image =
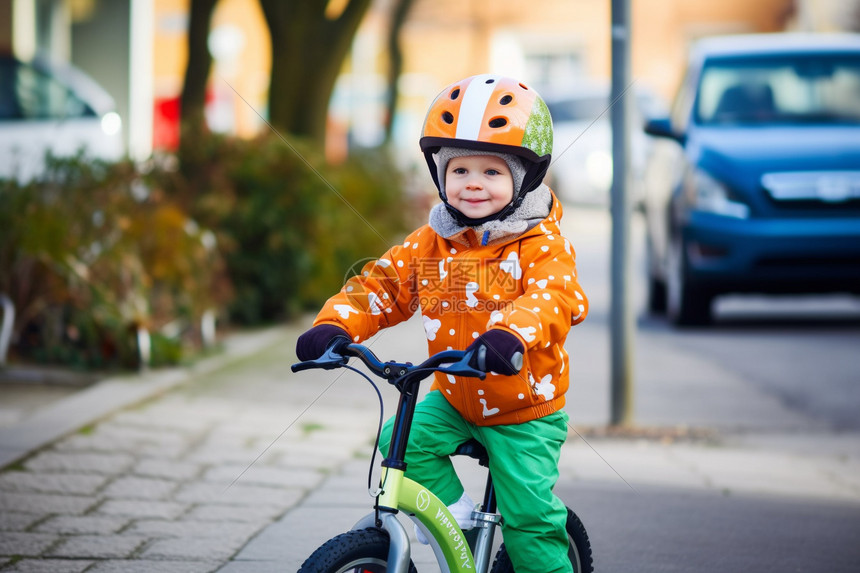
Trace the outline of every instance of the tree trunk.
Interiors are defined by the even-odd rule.
[[[281,0],[260,0],[270,32],[272,44],[272,65],[269,98],[269,121],[276,130],[305,138],[319,145],[323,145],[325,138],[328,104],[344,59],[349,51],[355,33],[370,4],[370,0],[350,0],[340,15],[333,17],[326,17],[327,0],[305,0],[301,2],[285,2]]]
[[[212,61],[207,44],[210,28],[211,15],[218,0],[191,0],[189,15],[188,44],[188,60],[185,73],[183,88],[180,98],[180,128],[181,132],[180,145],[180,153],[182,148],[182,142],[189,139],[194,140],[196,135],[204,132],[206,128],[204,112],[206,88]],[[193,145],[193,141],[187,142]]]
[[[393,127],[399,93],[398,83],[403,67],[403,57],[400,39],[400,34],[414,0],[398,0],[393,10],[389,29],[388,46],[389,53],[388,86],[386,101],[385,132],[385,143],[391,143]]]

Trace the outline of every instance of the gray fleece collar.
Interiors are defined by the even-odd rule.
[[[537,225],[549,215],[552,207],[552,193],[547,185],[543,184],[527,194],[520,205],[510,216],[503,220],[493,220],[473,228],[479,239],[484,237],[485,233],[489,232],[485,244],[490,245],[500,243],[521,235]],[[429,224],[436,233],[446,239],[468,244],[463,235],[469,228],[462,225],[449,213],[444,204],[439,203],[430,210]]]

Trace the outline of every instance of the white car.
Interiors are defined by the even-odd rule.
[[[46,156],[67,157],[82,153],[89,158],[113,161],[120,159],[125,153],[120,116],[116,113],[113,100],[109,94],[81,71],[68,66],[52,66],[38,59],[27,64],[9,56],[1,56],[0,61],[0,179],[14,178],[21,182],[32,180],[44,172]]]
[[[574,91],[545,98],[553,120],[554,140],[551,166],[548,173],[548,183],[563,201],[584,205],[607,207],[609,203],[613,169],[611,117],[609,88],[601,85],[584,85]],[[642,116],[651,114],[653,109],[661,109],[663,104],[654,96],[638,93],[631,114],[629,131],[631,139],[630,145],[631,153],[630,162],[634,177],[644,166],[648,141],[641,130]]]

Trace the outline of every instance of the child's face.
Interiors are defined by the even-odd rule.
[[[445,191],[449,204],[466,216],[472,218],[482,218],[498,212],[510,203],[513,197],[513,178],[506,162],[499,157],[484,155],[476,155],[451,158],[446,168]]]

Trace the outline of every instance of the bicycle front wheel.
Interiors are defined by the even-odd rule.
[[[591,547],[586,530],[581,520],[569,507],[566,528],[569,540],[569,548],[568,553],[574,573],[593,573],[593,560]],[[495,561],[491,569],[492,573],[515,573],[504,544],[502,544],[497,553]]]
[[[297,573],[387,573],[387,558],[389,546],[389,538],[386,532],[379,529],[371,528],[352,531],[336,536],[317,549],[302,565]],[[409,573],[417,573],[414,564],[410,561]]]

